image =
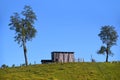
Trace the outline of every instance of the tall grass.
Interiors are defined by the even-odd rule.
[[[26,66],[21,67],[17,67],[11,68],[0,69],[0,80],[119,80],[120,78],[120,63],[61,63],[63,64],[59,63],[54,63],[52,64],[44,64],[36,65],[32,65],[25,67]]]

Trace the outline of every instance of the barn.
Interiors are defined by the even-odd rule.
[[[48,63],[46,64],[50,63],[55,62],[60,62],[64,63],[69,62],[74,62],[74,52],[66,52],[58,51],[54,51],[52,52],[51,53],[51,60],[41,60],[42,65],[43,64]]]
[[[74,52],[52,52],[51,55],[53,63],[54,62],[74,62]]]

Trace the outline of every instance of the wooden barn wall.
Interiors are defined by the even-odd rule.
[[[52,53],[52,60],[55,62],[74,62],[74,54],[72,53]]]

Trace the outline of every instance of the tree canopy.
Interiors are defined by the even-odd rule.
[[[25,6],[24,9],[25,10],[20,13],[23,15],[19,16],[21,15],[17,13],[14,13],[14,15],[10,17],[10,22],[12,22],[8,25],[11,26],[10,29],[15,31],[16,33],[15,38],[14,36],[16,42],[17,41],[20,45],[20,43],[23,44],[21,43],[24,37],[25,42],[28,41],[30,41],[34,36],[35,38],[36,30],[33,25],[35,20],[37,20],[36,17],[35,13],[33,12],[31,7],[29,6]]]

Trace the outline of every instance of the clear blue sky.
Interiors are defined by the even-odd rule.
[[[19,47],[19,45],[15,42],[14,41],[14,31],[9,30],[10,16],[15,12],[21,12],[23,9],[24,5],[30,5],[33,9],[36,14],[38,19],[35,23],[35,27],[38,31],[36,36],[32,41],[27,43],[28,53],[28,55],[27,53],[29,63],[34,63],[34,60],[36,63],[40,63],[41,59],[51,59],[51,52],[54,51],[71,51],[75,52],[75,58],[84,58],[85,61],[90,61],[91,55],[92,55],[95,60],[98,61],[105,61],[105,55],[100,55],[96,54],[97,50],[99,49],[102,44],[102,43],[98,35],[100,31],[101,26],[108,25],[113,25],[117,31],[119,36],[120,36],[120,0],[0,0],[0,40],[1,44],[0,49],[0,65],[5,64],[11,66],[12,64],[19,65],[23,63],[24,63],[23,47]],[[117,42],[117,46],[113,46],[112,49],[114,55],[113,57],[109,56],[109,61],[116,60],[120,60],[120,37]]]

